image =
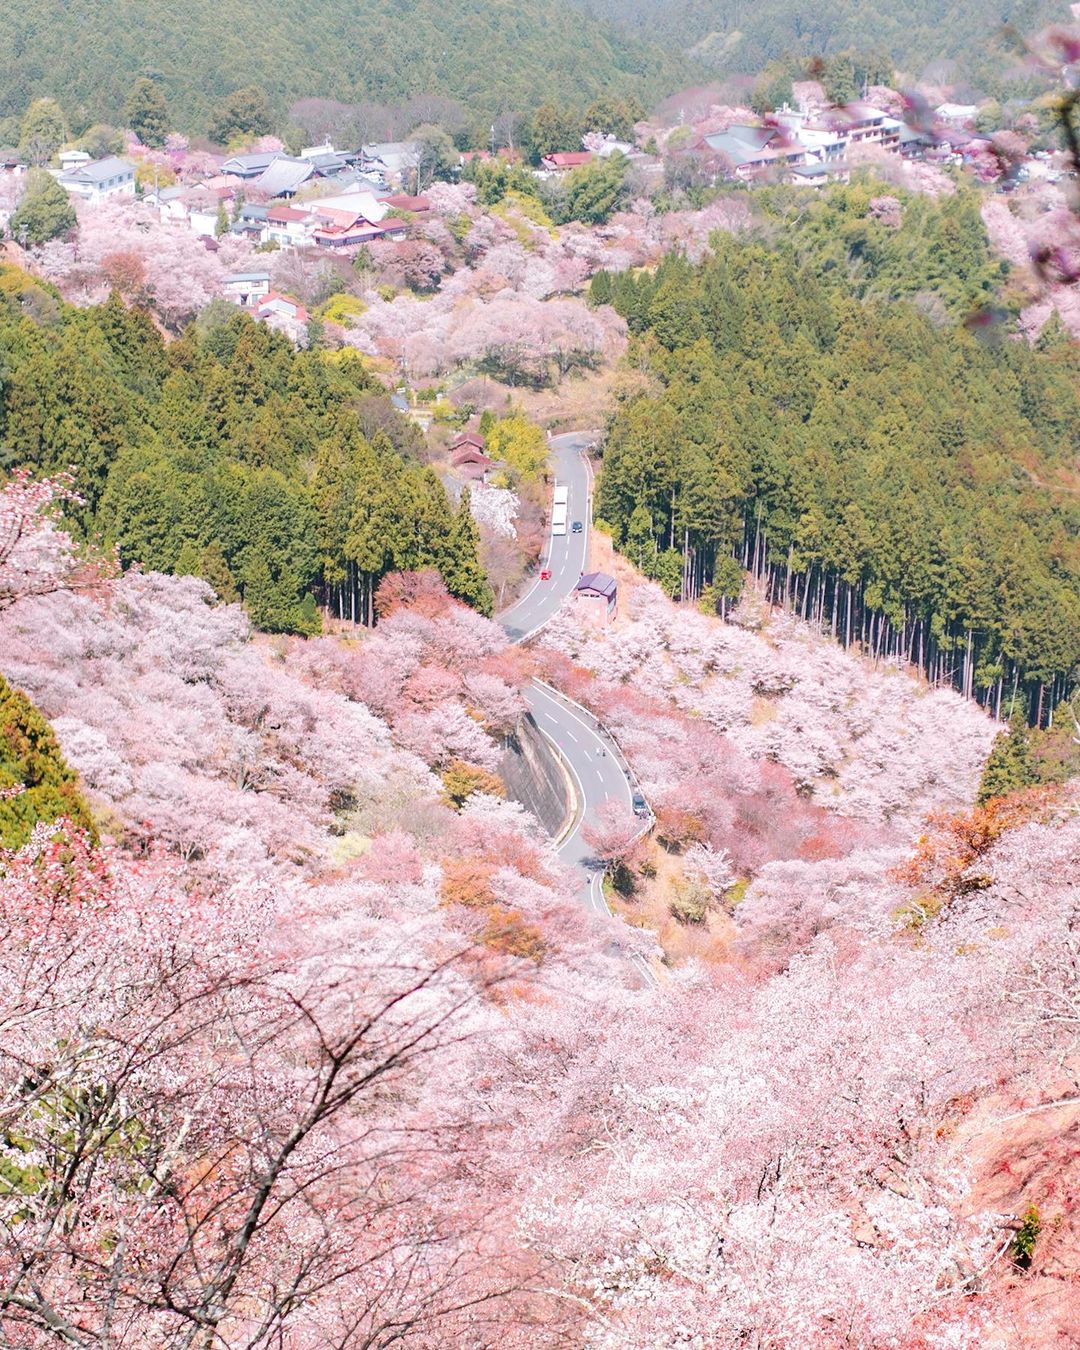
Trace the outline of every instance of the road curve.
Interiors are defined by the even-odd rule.
[[[534,681],[525,691],[525,697],[537,727],[554,748],[573,787],[575,809],[572,822],[557,848],[561,859],[580,873],[582,900],[588,910],[603,918],[611,915],[603,891],[603,866],[597,861],[585,839],[585,831],[598,809],[612,799],[632,811],[633,795],[629,769],[619,749],[597,718],[547,685]],[[551,568],[551,581],[536,581],[515,604],[498,616],[512,642],[523,642],[541,630],[571,594],[587,564],[589,527],[591,522],[591,474],[584,454],[598,433],[573,433],[552,438],[551,447],[556,481],[569,487],[568,521],[582,520],[582,534],[548,537],[540,566]],[[656,977],[642,957],[633,955],[630,962],[647,983],[656,984]]]

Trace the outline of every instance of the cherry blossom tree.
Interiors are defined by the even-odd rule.
[[[87,590],[101,585],[114,569],[113,561],[94,549],[78,549],[58,520],[63,504],[78,502],[70,474],[34,481],[26,470],[17,470],[0,489],[0,612],[22,599],[64,591]]]
[[[76,302],[93,303],[102,300],[114,284],[131,297],[152,304],[167,324],[178,327],[221,293],[223,277],[251,260],[251,244],[229,236],[223,238],[217,251],[208,251],[199,238],[185,228],[161,222],[147,210],[128,202],[109,200],[97,205],[80,204],[77,244],[52,245],[42,251],[41,263],[46,275]]]
[[[466,1202],[454,1163],[467,1137],[475,1158],[481,1127],[461,1113],[440,1113],[422,1092],[424,1067],[448,1058],[484,1024],[479,1002],[507,976],[506,965],[466,966],[467,945],[425,955],[372,930],[333,933],[321,915],[287,940],[268,897],[241,880],[225,895],[186,892],[166,870],[140,869],[39,828],[28,848],[0,860],[0,926],[4,939],[3,1151],[6,1176],[17,1178],[0,1205],[0,1324],[16,1344],[48,1337],[63,1345],[104,1346],[124,1341],[177,1345],[254,1344],[269,1338],[354,1346],[379,1344],[411,1325],[419,1336],[461,1337],[479,1306],[512,1297],[528,1266],[496,1242],[491,1201]]]

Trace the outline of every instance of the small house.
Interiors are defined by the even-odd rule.
[[[850,179],[850,171],[845,161],[813,162],[793,165],[790,170],[789,182],[796,186],[823,187],[832,182],[848,183]]]
[[[270,293],[270,274],[264,271],[231,274],[223,279],[224,292],[226,297],[245,307],[252,307],[256,302]]]
[[[604,572],[595,572],[582,575],[575,589],[574,602],[589,621],[599,624],[609,623],[617,614],[617,584],[614,578]]]
[[[294,247],[310,242],[316,223],[310,211],[290,206],[279,206],[268,209],[266,217],[266,240],[274,242],[283,247]]]
[[[275,291],[270,291],[257,302],[256,311],[260,318],[265,318],[273,315],[303,323],[308,323],[309,315],[305,308],[294,298]]]
[[[85,151],[76,149],[71,149],[60,152],[58,157],[62,172],[69,172],[91,162],[93,157]]]
[[[590,163],[594,157],[591,151],[555,152],[542,158],[541,167],[548,173],[556,173],[561,174]]]
[[[114,195],[135,195],[135,166],[114,155],[101,160],[88,162],[60,174],[57,181],[71,194],[96,205]]]
[[[978,106],[974,105],[945,102],[936,108],[936,115],[939,121],[949,126],[961,126],[974,122],[979,112]]]
[[[452,453],[460,448],[470,447],[480,451],[484,451],[486,443],[483,437],[475,432],[468,431],[460,433],[450,447]]]
[[[495,461],[486,455],[484,439],[471,431],[458,436],[449,448],[450,462],[455,471],[468,480],[485,482],[488,475],[495,466]]]

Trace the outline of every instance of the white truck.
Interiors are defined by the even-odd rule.
[[[566,504],[555,504],[552,513],[552,535],[566,535],[567,531],[567,508]]]
[[[561,506],[568,507],[568,496],[569,490],[567,485],[555,484],[553,503],[555,507]]]

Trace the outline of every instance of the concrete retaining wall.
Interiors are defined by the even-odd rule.
[[[527,714],[509,738],[498,771],[506,786],[508,797],[520,803],[536,816],[550,835],[555,838],[566,824],[571,808],[565,776],[551,747],[539,731],[531,714]]]

